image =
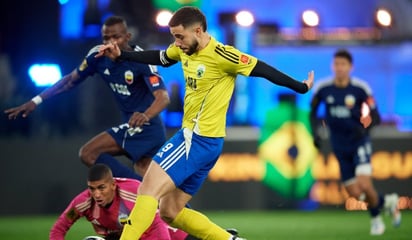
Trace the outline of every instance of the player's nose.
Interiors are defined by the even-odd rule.
[[[179,47],[183,45],[182,44],[180,40],[175,40],[175,46]]]

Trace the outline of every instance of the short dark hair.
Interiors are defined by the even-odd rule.
[[[169,27],[175,27],[181,25],[185,28],[192,25],[196,23],[200,23],[204,31],[208,30],[207,29],[206,17],[205,16],[198,8],[189,6],[184,6],[186,7],[182,7],[175,12],[169,22]]]
[[[353,63],[353,59],[352,55],[348,50],[344,49],[340,49],[335,52],[334,57],[335,58],[339,57],[340,58],[344,58],[348,60],[351,64]]]
[[[112,178],[113,176],[111,169],[106,165],[104,164],[99,163],[94,165],[89,168],[88,177],[88,181],[92,182],[93,181],[98,181],[108,177]]]
[[[108,26],[112,26],[116,24],[124,24],[127,28],[127,24],[126,21],[123,17],[119,16],[112,16],[108,17],[104,22],[104,25]]]

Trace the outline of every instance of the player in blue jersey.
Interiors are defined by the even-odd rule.
[[[333,68],[334,76],[324,81],[320,81],[314,88],[314,94],[311,104],[311,122],[315,146],[319,147],[321,138],[317,132],[321,122],[326,123],[329,128],[331,145],[334,153],[338,160],[340,167],[341,179],[349,195],[356,198],[367,202],[370,214],[372,219],[370,234],[375,235],[380,235],[384,233],[385,226],[380,215],[381,209],[385,208],[390,211],[394,226],[399,226],[401,218],[400,212],[397,208],[398,198],[397,194],[391,194],[384,196],[378,194],[373,185],[372,180],[372,169],[370,160],[372,152],[371,143],[369,136],[369,129],[380,123],[380,117],[370,88],[367,83],[351,76],[353,60],[351,53],[346,50],[338,50],[334,55],[332,67]],[[325,119],[322,121],[318,116],[318,108],[321,103],[325,104]]]
[[[63,92],[70,90],[97,73],[111,90],[122,114],[122,123],[97,135],[80,148],[79,155],[82,161],[88,166],[98,163],[103,163],[109,165],[113,172],[114,176],[140,179],[144,174],[151,159],[166,140],[164,126],[158,114],[169,104],[169,97],[162,79],[157,73],[154,66],[128,61],[118,61],[114,62],[108,58],[95,58],[99,46],[91,49],[80,65],[69,74],[65,75],[61,80],[29,101],[19,106],[5,111],[10,119],[15,119],[20,115],[26,117],[43,101]],[[101,31],[104,44],[113,41],[118,42],[120,48],[129,51],[141,51],[140,47],[128,45],[132,34],[128,32],[126,22],[122,17],[112,16],[104,22]],[[134,163],[135,170],[140,174],[136,175],[135,171],[124,165],[112,156],[125,155]]]

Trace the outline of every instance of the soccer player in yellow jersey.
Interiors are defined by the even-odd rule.
[[[241,52],[233,47],[221,44],[208,34],[205,16],[197,7],[182,7],[174,13],[169,23],[170,31],[176,40],[164,51],[155,50],[135,52],[131,52],[120,50],[115,42],[102,46],[97,57],[105,55],[113,59],[120,59],[165,66],[169,66],[181,61],[186,83],[186,88],[184,100],[184,114],[182,128],[170,140],[166,142],[153,159],[145,175],[141,184],[135,206],[122,233],[121,240],[137,240],[150,225],[158,208],[163,219],[172,226],[183,230],[199,239],[218,240],[242,239],[232,235],[212,222],[205,216],[195,210],[184,207],[198,190],[206,178],[210,170],[215,164],[221,152],[225,135],[226,115],[230,99],[233,93],[236,76],[240,75],[263,77],[275,84],[290,88],[300,93],[305,93],[313,86],[314,72],[309,72],[308,79],[302,82],[295,80],[263,62],[252,56]]]

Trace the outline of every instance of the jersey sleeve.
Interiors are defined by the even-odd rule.
[[[167,57],[173,60],[177,61],[181,61],[180,55],[181,53],[181,49],[180,49],[176,46],[174,44],[170,44],[168,48],[166,49],[166,53]]]
[[[50,232],[49,239],[52,240],[64,240],[64,238],[66,234],[74,223],[81,217],[83,216],[82,212],[76,207],[80,204],[85,203],[86,196],[87,190],[86,190],[74,198],[64,211],[58,218],[57,220],[52,227]]]
[[[83,60],[82,62],[77,68],[78,73],[81,79],[82,78],[83,79],[88,77],[94,75],[96,71],[96,65],[99,60],[98,58],[95,58],[95,56],[98,52],[100,45],[98,45],[90,49],[90,50]]]
[[[376,104],[375,100],[373,96],[372,90],[368,83],[358,78],[354,77],[353,81],[354,81],[357,86],[362,89],[363,92],[362,97],[362,102],[363,102],[367,103],[371,110],[372,110],[376,108]]]
[[[257,63],[257,58],[248,54],[242,52],[235,48],[231,46],[225,45],[225,46],[218,44],[215,49],[218,56],[217,60],[219,64],[224,71],[224,72],[236,75],[241,74],[239,75],[249,76],[253,69]]]
[[[164,83],[163,79],[157,72],[157,68],[156,70],[155,66],[149,65],[145,65],[147,66],[142,66],[142,71],[146,84],[151,92],[162,89],[162,90],[166,89],[166,87]]]

